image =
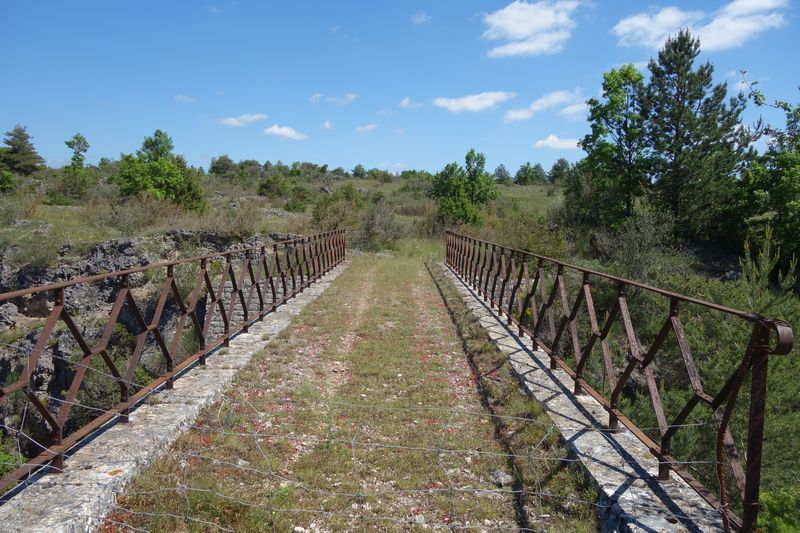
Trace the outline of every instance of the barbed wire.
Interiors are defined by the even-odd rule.
[[[543,427],[549,427],[555,423],[540,422],[525,416],[499,415],[488,412],[475,411],[437,406],[405,406],[383,405],[375,402],[365,403],[348,402],[333,400],[314,400],[290,398],[279,398],[268,401],[272,404],[293,403],[323,404],[360,409],[367,409],[393,411],[430,411],[486,418],[508,420],[517,420]],[[140,399],[140,403],[157,394],[169,395],[169,399],[209,400],[212,395],[195,395],[167,389],[162,385]],[[58,359],[87,370],[140,389],[144,389],[146,385],[123,379],[85,364],[79,363],[60,356],[53,355],[53,359]],[[616,433],[620,431],[596,426],[576,426],[574,427],[559,427],[565,431],[595,431]],[[712,419],[704,422],[696,422],[681,424],[671,424],[664,427],[668,428],[702,427],[713,424]],[[658,426],[638,428],[644,431],[653,430],[660,430]],[[223,398],[232,403],[241,402],[224,394]],[[91,409],[97,409],[93,407],[82,406]],[[58,401],[63,400],[53,398]]]
[[[441,446],[407,446],[396,444],[392,444],[358,441],[351,439],[323,438],[312,436],[296,436],[285,433],[275,432],[249,432],[222,430],[209,426],[194,424],[188,424],[184,428],[227,436],[252,437],[262,439],[270,438],[304,442],[313,442],[317,444],[350,444],[355,447],[369,447],[393,450],[415,451],[457,454],[521,458],[529,460],[539,460],[565,462],[582,462],[581,458],[546,457],[548,456],[534,457],[528,454],[522,455],[485,451],[480,449],[448,448]],[[118,414],[114,412],[83,404],[79,402],[72,402],[48,395],[46,397],[52,401],[70,404],[98,412]],[[671,461],[670,464],[718,464],[717,461]],[[599,459],[599,457],[583,454],[579,456],[589,459]],[[155,434],[162,434],[161,430],[149,430]],[[495,443],[495,440],[486,442]],[[147,429],[143,433],[148,433]]]

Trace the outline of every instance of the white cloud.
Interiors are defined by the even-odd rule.
[[[503,57],[525,55],[551,54],[559,52],[570,37],[575,26],[572,15],[581,2],[577,0],[544,0],[532,3],[522,0],[516,0],[503,8],[484,15],[483,19],[488,28],[481,36],[486,40],[509,41],[508,43],[490,49],[488,53],[489,57]]]
[[[421,107],[423,104],[418,102],[414,102],[410,97],[406,97],[397,105],[401,108],[406,109],[413,109]]]
[[[428,23],[433,19],[429,14],[424,11],[419,11],[411,17],[411,22],[416,25],[420,25]]]
[[[187,104],[195,103],[198,99],[187,95],[179,94],[173,97],[176,103]]]
[[[251,123],[267,119],[268,115],[261,113],[257,113],[255,114],[245,114],[234,117],[227,117],[220,119],[220,123],[227,126],[236,127],[241,127]]]
[[[338,104],[342,105],[346,105],[351,103],[360,97],[355,93],[347,93],[340,97],[328,97],[327,101]]]
[[[573,90],[561,90],[548,93],[534,101],[530,106],[526,108],[509,110],[505,115],[505,121],[508,123],[525,120],[532,118],[534,114],[551,108],[567,104],[576,104],[582,101],[582,97],[579,89]]]
[[[327,96],[321,93],[314,93],[309,99],[311,103],[316,104],[323,102],[336,104],[339,105],[347,105],[358,99],[360,95],[356,93],[347,93],[341,96]]]
[[[578,149],[578,139],[563,139],[554,134],[550,134],[544,139],[539,140],[534,143],[534,148],[539,149],[553,149],[557,150]]]
[[[588,113],[588,106],[583,102],[571,104],[561,109],[559,113],[563,116],[571,120],[578,120],[585,119]]]
[[[785,22],[784,15],[778,11],[788,6],[788,0],[733,0],[712,15],[708,15],[702,11],[685,11],[675,7],[666,7],[653,14],[641,13],[623,19],[616,24],[612,31],[618,38],[618,43],[623,46],[643,46],[651,48],[659,48],[669,36],[685,28],[689,30],[700,39],[703,50],[715,51],[738,47],[748,40],[765,31],[783,26]]]
[[[281,126],[276,124],[264,130],[264,134],[268,135],[281,137],[293,140],[304,140],[308,136],[298,131],[293,128],[286,126]]]
[[[329,130],[333,128],[333,126],[330,120],[326,120],[323,124],[323,129]]]
[[[376,124],[372,123],[356,127],[356,131],[360,134],[362,134],[370,132],[375,130],[379,127]]]
[[[465,111],[476,112],[494,108],[498,104],[511,99],[515,97],[517,93],[501,91],[492,91],[455,98],[448,98],[442,97],[436,98],[433,102],[435,106],[445,108],[451,112],[456,113]]]

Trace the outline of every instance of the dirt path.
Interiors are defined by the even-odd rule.
[[[119,501],[119,509],[104,526],[104,531],[123,531],[129,526],[152,531],[420,531],[434,529],[517,530],[519,509],[511,490],[515,486],[505,447],[497,441],[496,420],[487,415],[461,339],[431,277],[419,257],[355,256],[349,269],[243,372],[226,398],[203,415],[196,428],[181,438],[172,451],[141,477]]]

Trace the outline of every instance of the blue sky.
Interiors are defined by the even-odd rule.
[[[1,0],[0,9],[5,49],[0,62],[0,128],[5,132],[19,122],[27,126],[40,153],[52,164],[62,164],[70,158],[63,141],[79,131],[90,140],[90,161],[134,151],[157,127],[172,135],[177,149],[193,163],[206,166],[212,156],[226,153],[235,159],[305,160],[350,168],[358,163],[396,171],[408,168],[438,169],[474,147],[486,153],[489,168],[504,163],[512,172],[525,161],[542,162],[547,168],[557,158],[579,159],[582,154],[573,143],[588,131],[582,101],[598,93],[604,71],[626,62],[644,65],[667,35],[687,26],[695,30],[706,46],[702,57],[715,64],[715,75],[735,92],[741,69],[770,97],[800,101],[797,53],[800,43],[797,8],[791,0],[673,1],[646,3],[628,0],[489,1],[451,0],[423,3],[375,0],[330,2],[226,1],[91,1],[73,2]],[[747,119],[765,118],[780,123],[780,116],[767,110],[749,109]]]

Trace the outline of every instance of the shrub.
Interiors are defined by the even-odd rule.
[[[359,243],[368,250],[377,250],[393,247],[402,234],[396,220],[395,213],[385,201],[380,201],[368,207],[363,213],[361,220]]]
[[[292,190],[290,197],[285,206],[285,210],[292,212],[304,212],[307,206],[310,202],[312,198],[312,191],[305,187],[297,184]]]
[[[7,170],[0,170],[0,193],[5,194],[12,192],[17,186],[16,179],[13,173]]]
[[[759,518],[759,527],[770,533],[788,533],[800,530],[800,487],[796,486],[781,490],[764,492],[761,496],[762,509]]]
[[[359,192],[351,183],[337,189],[333,194],[321,197],[315,204],[312,215],[313,224],[318,228],[324,231],[343,228],[353,228],[357,226],[359,220],[358,215],[366,200],[364,194]]]
[[[277,198],[282,198],[287,196],[290,192],[291,188],[291,181],[281,173],[273,172],[266,177],[258,186],[258,194],[262,196]]]
[[[422,237],[434,237],[438,238],[442,236],[445,228],[442,220],[438,212],[436,204],[430,201],[423,204],[423,209],[418,215],[418,219],[415,223],[413,229],[416,235]]]
[[[0,225],[7,226],[19,221],[33,216],[37,207],[41,201],[41,196],[33,192],[24,193],[19,192],[12,194],[0,198]]]
[[[673,246],[674,220],[669,213],[647,207],[635,209],[633,215],[623,220],[618,229],[611,237],[613,244],[607,247],[610,259],[621,274],[625,277],[639,281],[652,282],[662,274],[684,270],[688,264],[688,257],[678,252]]]
[[[565,259],[570,255],[565,235],[557,228],[548,226],[543,217],[530,212],[515,212],[506,217],[488,216],[483,226],[470,226],[466,229],[468,233],[492,242],[496,242],[510,247],[529,250],[535,253],[558,259]]]
[[[20,456],[14,447],[12,438],[7,441],[0,438],[0,476],[1,476],[13,470],[19,464],[24,463],[24,458]]]
[[[121,193],[126,196],[133,196],[144,192],[160,200],[168,200],[192,210],[202,210],[205,206],[205,201],[195,173],[189,169],[183,168],[173,158],[165,157],[150,159],[141,156],[124,155],[120,163],[120,169],[116,180],[119,184]]]
[[[250,237],[261,231],[262,217],[261,210],[255,202],[242,200],[237,207],[224,206],[207,213],[197,221],[195,228],[241,239]]]
[[[67,167],[56,177],[48,182],[47,195],[47,203],[50,205],[74,205],[76,202],[85,198],[90,187],[96,181],[88,169],[75,167]]]
[[[93,220],[97,225],[114,228],[122,232],[126,236],[134,236],[149,228],[153,228],[159,225],[167,225],[171,220],[175,220],[179,214],[176,210],[174,204],[170,201],[156,198],[145,193],[141,194],[118,201],[107,201],[103,199],[98,199],[90,203],[89,209],[94,215]]]

